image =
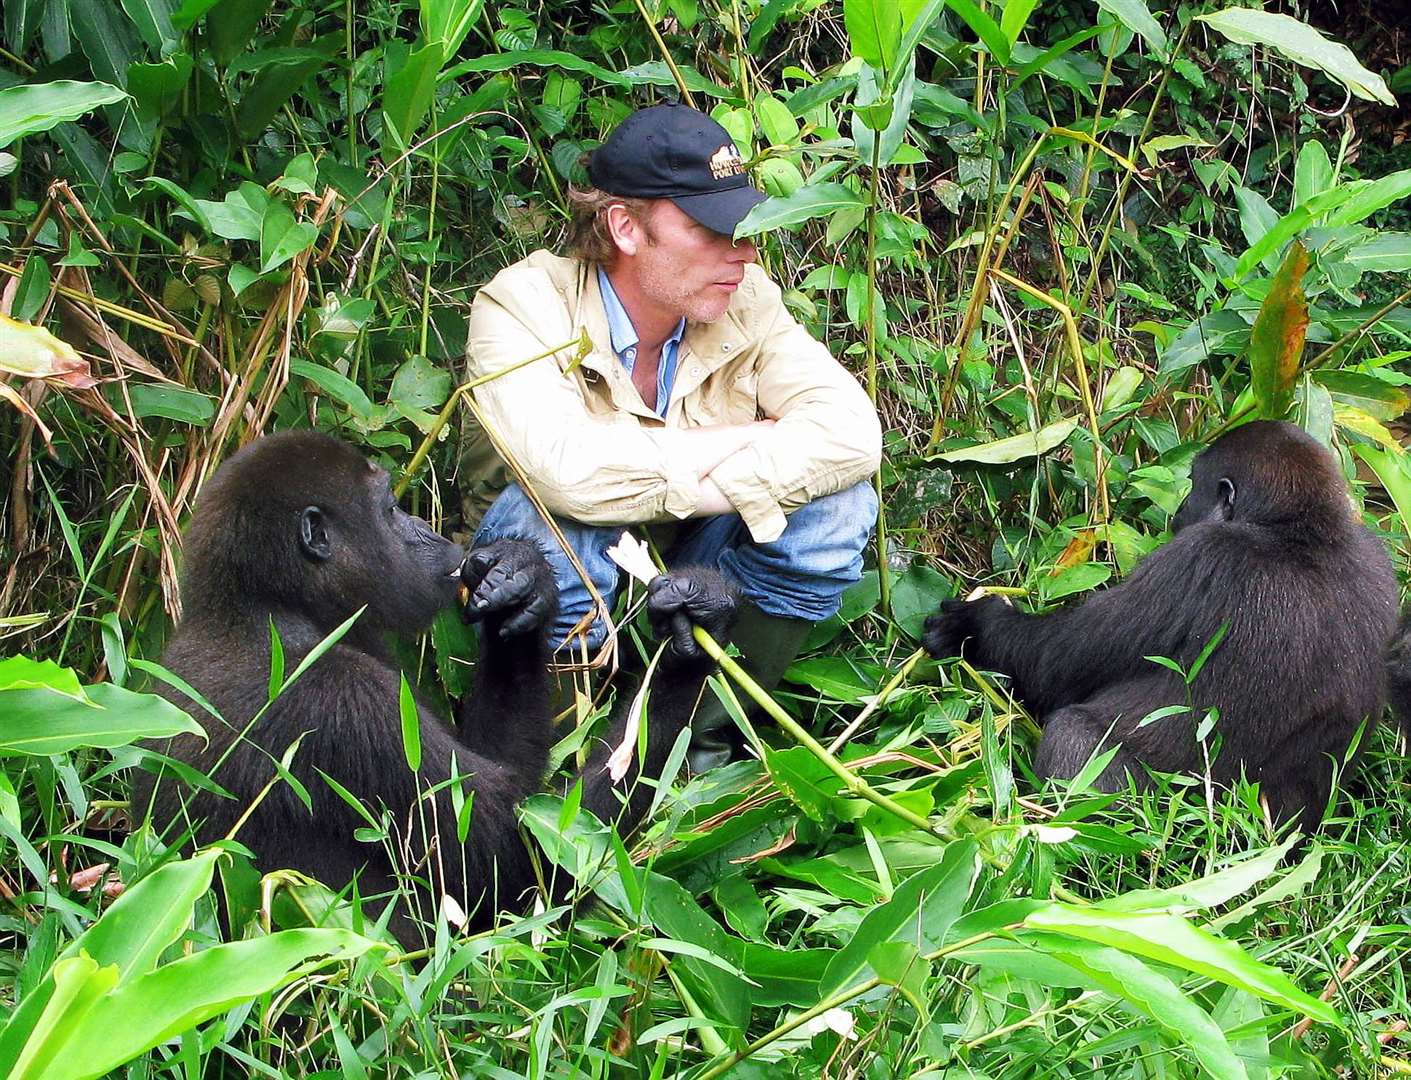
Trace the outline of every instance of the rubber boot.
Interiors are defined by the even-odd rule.
[[[768,615],[749,602],[745,601],[730,640],[741,653],[740,664],[766,692],[772,692],[801,649],[808,633],[814,624],[811,620]],[[693,772],[700,773],[730,762],[735,753],[734,723],[715,694],[707,690],[692,720],[692,738],[687,758]],[[747,715],[753,721],[762,711],[744,695],[737,695],[747,707]]]

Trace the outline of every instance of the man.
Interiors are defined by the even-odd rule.
[[[737,224],[765,196],[750,186],[740,154],[721,125],[685,104],[668,104],[643,109],[626,118],[588,160],[591,189],[575,189],[570,258],[539,251],[498,274],[475,299],[468,329],[469,377],[508,372],[473,391],[487,423],[553,516],[589,578],[609,605],[618,587],[618,568],[605,553],[626,525],[676,523],[662,543],[669,564],[713,564],[738,581],[747,600],[733,638],[758,681],[772,688],[799,650],[810,626],[837,611],[845,587],[858,579],[877,507],[870,479],[880,459],[880,426],[874,409],[858,382],[786,312],[778,289],[755,264],[755,245],[732,239]],[[471,422],[462,448],[461,475],[468,520],[481,518],[475,544],[505,537],[537,538],[549,557],[562,590],[558,632],[565,636],[592,607],[588,589],[527,497],[495,457],[484,431]],[[712,699],[698,709],[691,760],[698,771],[727,759],[724,710]],[[593,348],[577,367],[573,346],[527,365],[523,361],[587,333]],[[587,636],[595,649],[607,631],[598,621]]]

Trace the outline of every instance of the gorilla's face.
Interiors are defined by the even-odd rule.
[[[394,630],[409,632],[425,628],[439,611],[454,602],[459,583],[459,570],[465,554],[461,546],[439,535],[424,519],[405,512],[394,497],[388,475],[378,468],[370,476],[368,499],[373,508],[369,523],[369,542],[365,550],[370,557],[366,570],[370,576],[368,595],[380,598],[378,620]]]

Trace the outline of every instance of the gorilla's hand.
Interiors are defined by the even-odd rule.
[[[1005,602],[998,597],[986,596],[973,601],[950,599],[941,602],[937,613],[927,618],[924,625],[923,645],[932,658],[941,659],[973,654],[974,645],[984,630],[986,607]],[[970,648],[966,648],[966,642],[971,642]]]
[[[705,654],[693,637],[691,623],[699,625],[717,641],[724,645],[737,613],[739,590],[728,578],[714,570],[701,567],[690,567],[656,577],[648,585],[647,611],[654,632],[660,637],[669,636],[669,651],[682,659],[700,660]]]
[[[471,551],[462,564],[460,571],[461,581],[467,591],[462,616],[467,623],[483,620],[499,620],[498,632],[502,638],[538,631],[550,621],[556,609],[556,589],[552,573],[543,556],[534,544],[521,540],[500,540]]]

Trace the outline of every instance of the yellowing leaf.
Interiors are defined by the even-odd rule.
[[[1274,278],[1251,331],[1249,348],[1252,388],[1262,417],[1280,419],[1287,411],[1303,348],[1309,317],[1307,301],[1301,283],[1308,266],[1308,253],[1300,242],[1294,241]]]
[[[0,315],[0,373],[29,378],[39,378],[55,380],[76,389],[86,389],[96,384],[88,365],[69,344],[56,337],[45,328]]]

